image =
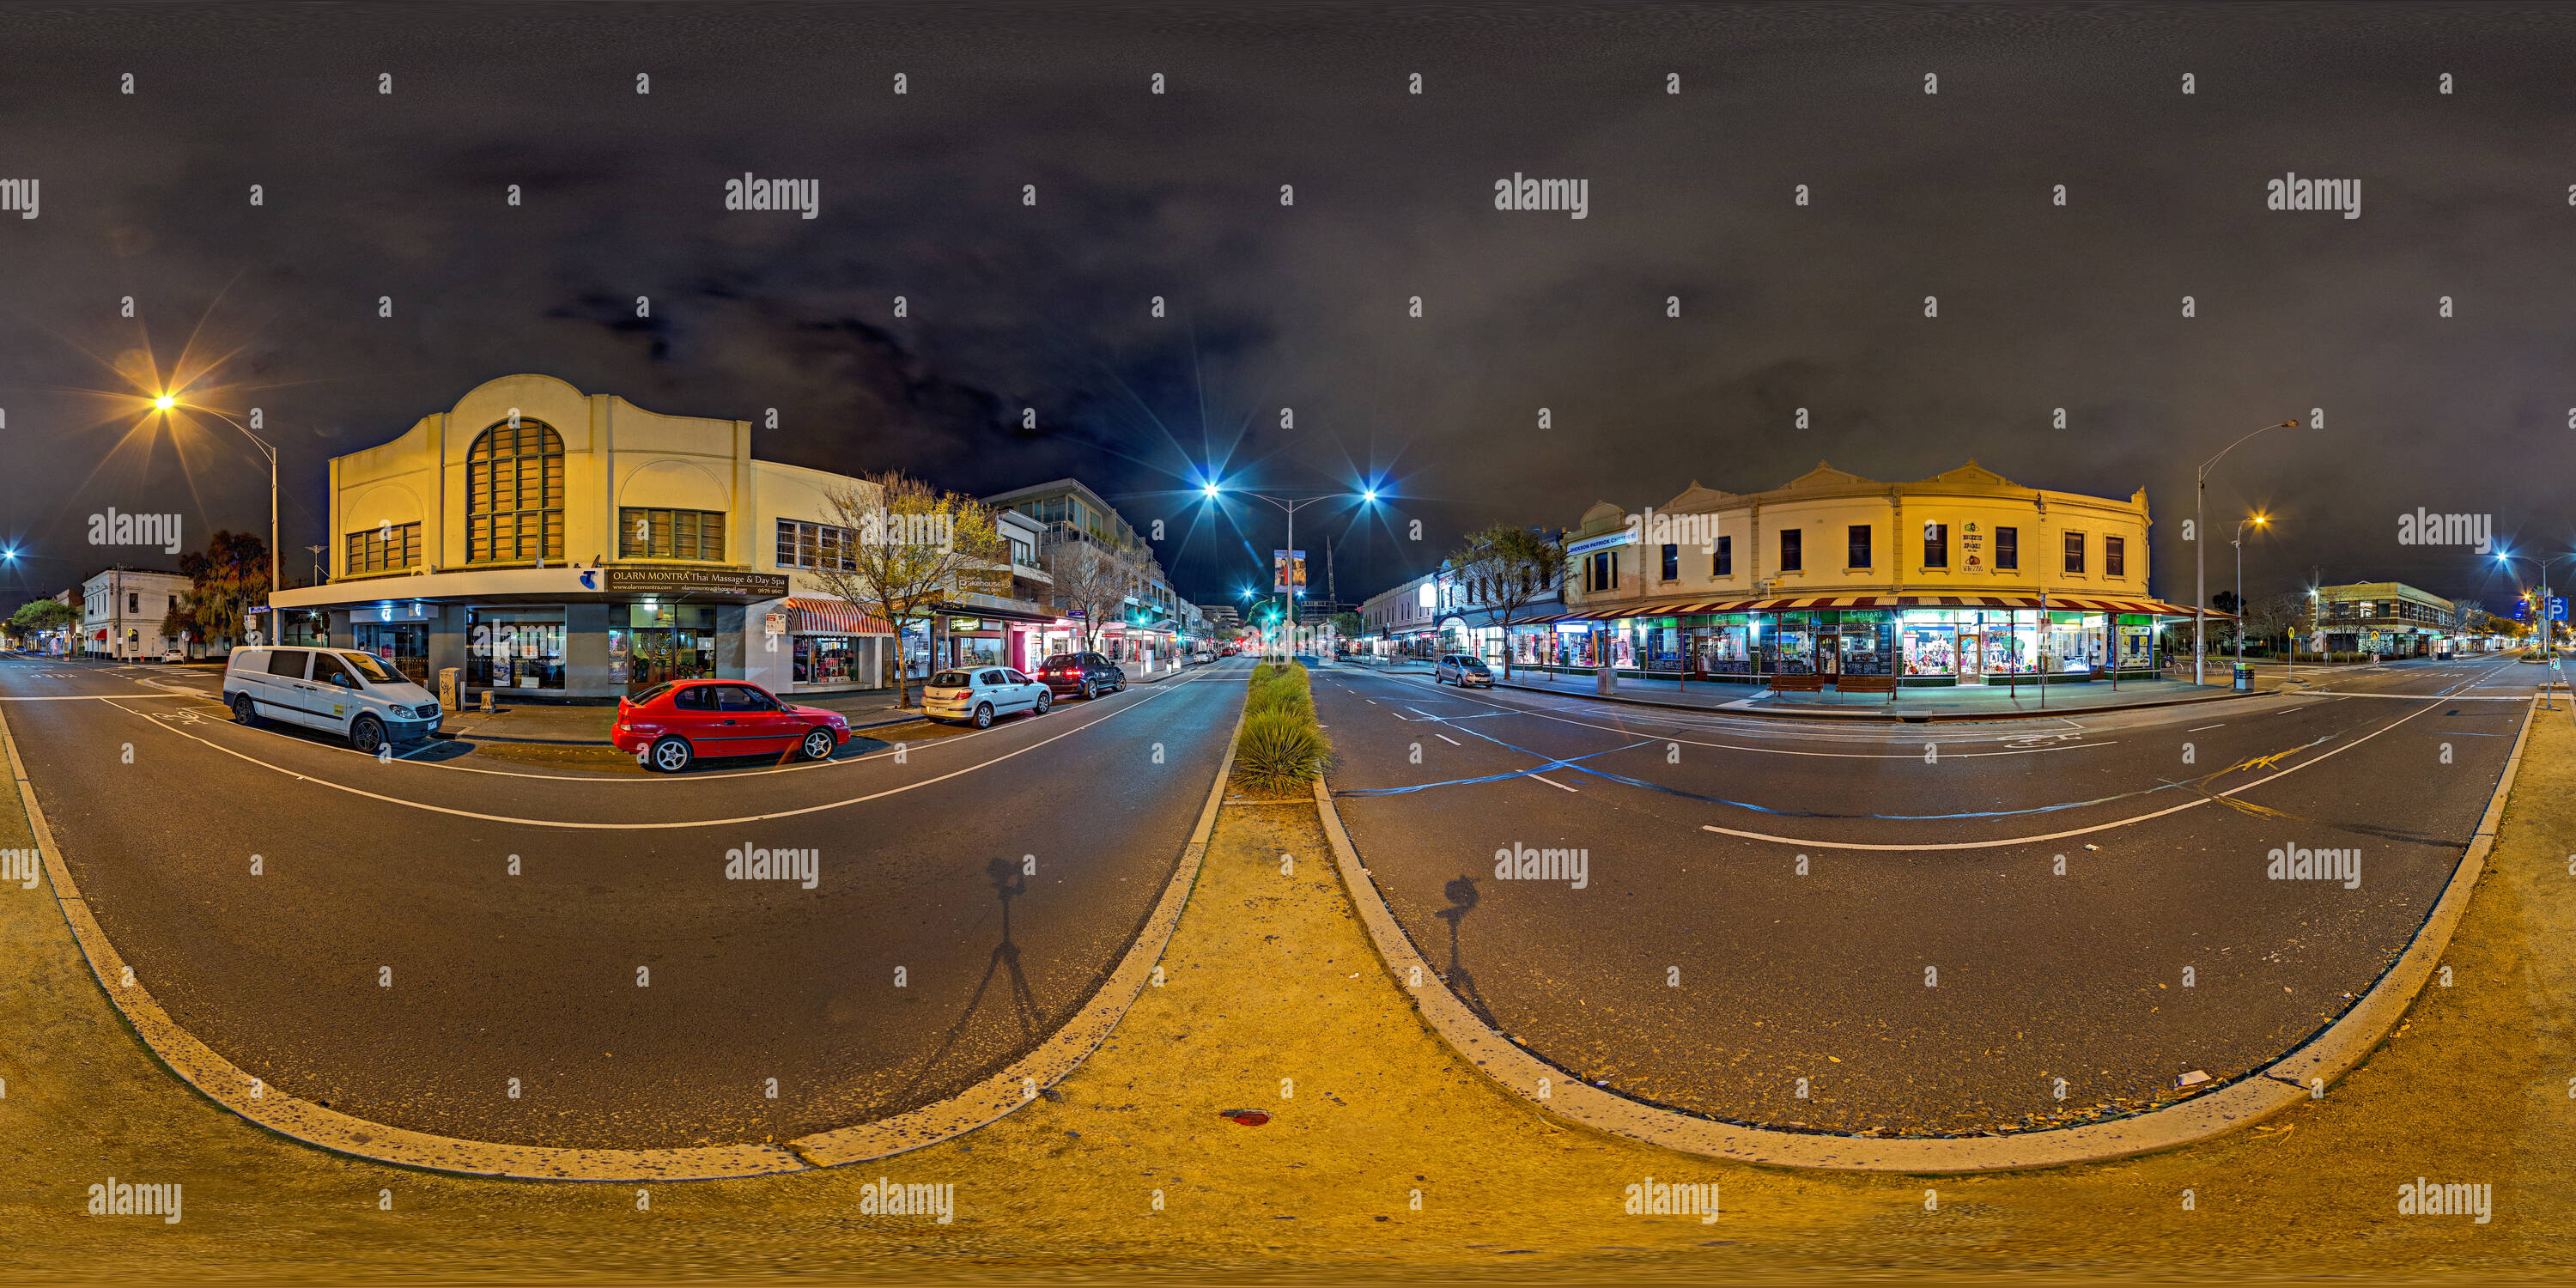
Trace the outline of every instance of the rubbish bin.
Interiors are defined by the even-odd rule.
[[[2253,668],[2249,665],[2238,664],[2233,667],[2233,690],[2243,692],[2250,692],[2253,682]]]
[[[438,676],[437,698],[442,712],[456,712],[461,708],[459,667],[440,668]]]
[[[1596,668],[1596,692],[1603,696],[1611,696],[1617,692],[1617,675],[1614,667],[1608,664],[1604,664]]]

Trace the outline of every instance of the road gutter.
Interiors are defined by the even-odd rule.
[[[2007,1135],[1943,1139],[1877,1138],[1744,1127],[1644,1103],[1592,1085],[1496,1032],[1449,989],[1395,918],[1357,855],[1322,779],[1313,785],[1315,803],[1344,885],[1384,963],[1424,1020],[1460,1055],[1503,1087],[1547,1112],[1597,1130],[1692,1154],[1759,1165],[1827,1170],[1932,1174],[1993,1172],[2107,1161],[2199,1143],[2271,1117],[2330,1088],[2364,1061],[2392,1030],[2434,973],[2474,893],[2495,839],[2537,712],[2534,700],[2484,815],[2442,895],[2409,944],[2364,996],[2327,1028],[2264,1067],[2188,1101],[2114,1121]]]
[[[1204,806],[1174,874],[1134,943],[1085,1007],[1033,1052],[955,1096],[876,1122],[809,1135],[779,1145],[747,1144],[693,1148],[621,1150],[513,1145],[440,1136],[370,1122],[267,1087],[180,1026],[133,973],[87,908],[37,800],[4,712],[0,714],[0,744],[63,915],[106,998],[153,1056],[206,1098],[267,1131],[313,1146],[379,1162],[436,1171],[525,1179],[632,1182],[729,1179],[817,1169],[904,1153],[971,1131],[1037,1099],[1037,1092],[1076,1070],[1133,1005],[1157,964],[1195,884],[1230,774],[1241,711]]]

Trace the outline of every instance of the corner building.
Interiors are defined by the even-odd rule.
[[[2190,619],[2190,609],[2154,599],[2149,592],[2149,511],[2143,489],[2124,501],[2020,486],[1973,463],[1919,482],[1881,482],[1824,465],[1770,492],[1735,494],[1693,485],[1654,512],[1681,521],[1669,535],[1609,502],[1597,503],[1566,536],[1565,609],[1510,634],[1516,664],[1586,670],[1602,664],[1646,676],[1754,682],[1776,675],[1894,676],[1906,686],[2026,683],[2044,670],[2052,681],[2154,677],[2163,663],[2158,627]]]
[[[454,666],[467,694],[491,688],[538,700],[607,701],[673,678],[741,678],[786,694],[879,687],[892,629],[825,591],[812,573],[855,547],[856,534],[838,525],[832,493],[869,485],[837,474],[752,459],[750,422],[661,415],[545,375],[519,374],[488,381],[386,444],[332,459],[330,471],[331,582],[273,595],[283,640],[361,647],[425,684]]]

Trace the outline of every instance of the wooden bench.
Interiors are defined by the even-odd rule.
[[[1770,677],[1769,686],[1774,693],[1822,693],[1824,676],[1815,674],[1777,674]]]
[[[1891,703],[1897,687],[1897,678],[1892,675],[1869,675],[1845,674],[1838,677],[1837,688],[1840,693],[1885,693]]]

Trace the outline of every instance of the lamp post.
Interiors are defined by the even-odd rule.
[[[2212,470],[2236,446],[2273,429],[2297,427],[2297,421],[2291,420],[2264,426],[2232,442],[2198,468],[2195,483],[2195,515],[2192,537],[2195,548],[2194,663],[2195,684],[2205,683],[2205,653],[2204,624],[2206,599],[2205,582],[2205,526],[2202,519],[2206,480]]]
[[[1350,493],[1329,493],[1312,497],[1282,498],[1248,492],[1234,492],[1230,493],[1264,501],[1283,510],[1287,517],[1287,548],[1294,559],[1294,514],[1307,505],[1354,495]],[[1283,657],[1292,657],[1293,653],[1288,647],[1297,619],[1295,600],[1301,591],[1298,585],[1303,568],[1301,563],[1290,570],[1290,584],[1281,597],[1283,609],[1281,635]],[[1203,498],[1215,502],[1226,491],[1212,478],[1200,488]],[[1374,487],[1357,493],[1365,503],[1374,503],[1378,498]]]
[[[2560,669],[2555,653],[2550,614],[2551,596],[2548,581],[2549,564],[2563,560],[2576,560],[2576,554],[2566,554],[2545,559],[2498,551],[2494,557],[2500,562],[2519,560],[2533,565],[2538,572],[2540,585],[2535,615],[2540,629],[2540,644],[2544,659],[2554,674]]]
[[[2235,638],[2235,667],[2243,667],[2243,632],[2246,619],[2246,606],[2242,592],[2242,538],[2245,527],[2250,523],[2259,529],[2268,524],[2268,517],[2259,513],[2239,520],[2232,543],[2235,551],[2236,573],[2236,605],[2237,623],[2233,633]],[[2231,686],[2235,679],[2231,673]]]
[[[281,586],[278,513],[278,454],[274,446],[228,415],[212,409],[190,405],[189,410],[210,415],[234,427],[257,446],[268,462],[271,476],[269,541],[268,545],[271,600],[268,642],[274,643],[282,633],[272,601]],[[166,414],[179,405],[176,395],[165,393],[152,400],[154,408]]]

